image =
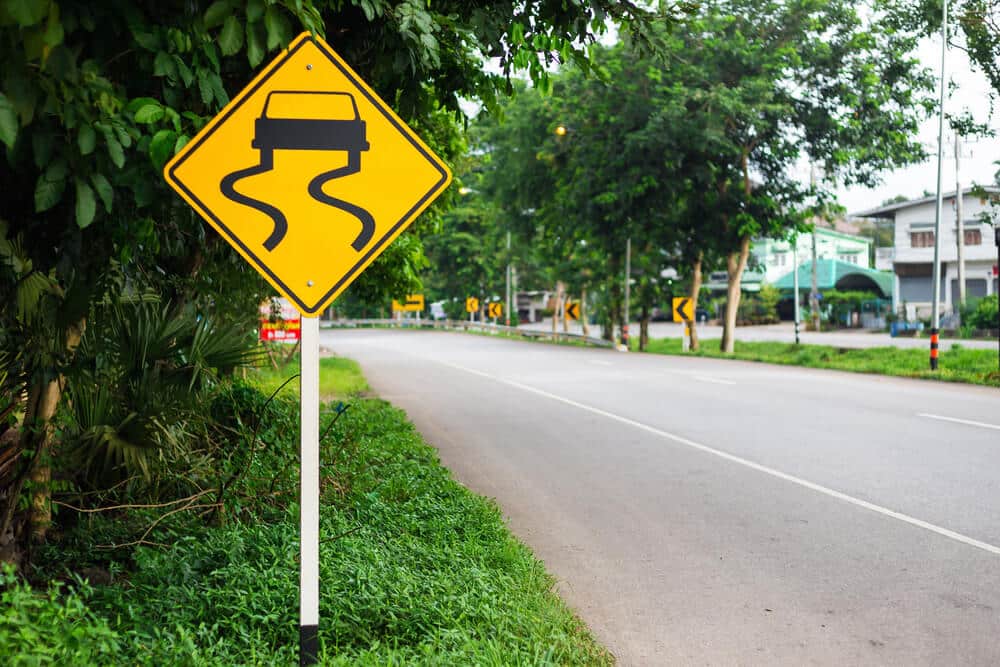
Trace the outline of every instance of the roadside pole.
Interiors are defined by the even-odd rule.
[[[799,274],[799,269],[797,255],[797,249],[798,233],[793,238],[793,246],[792,250],[793,258],[793,280],[794,302],[794,325],[795,343],[797,346],[800,342],[799,328],[800,324],[800,311]]]
[[[510,318],[511,308],[511,265],[510,261],[511,241],[511,234],[508,229],[506,236],[507,263],[506,266],[506,292],[505,305],[506,309],[505,322],[506,327],[510,327],[511,322]]]
[[[318,561],[319,537],[319,317],[302,317],[301,329],[300,380],[300,449],[301,453],[300,468],[301,487],[300,496],[300,665],[311,665],[317,663],[318,651],[319,596],[319,566]]]
[[[995,238],[995,242],[997,249],[998,283],[998,287],[1000,287],[1000,221],[997,221],[994,226]],[[1000,289],[996,291],[998,299],[998,313],[997,317],[998,337],[998,370],[1000,370]]]
[[[956,165],[955,169],[956,179],[956,226],[957,262],[959,293],[959,306],[964,306],[967,298],[966,289],[964,251],[964,223],[962,218],[963,214],[963,201],[961,184],[959,175],[960,170],[961,147],[959,133],[956,131],[954,148]]]
[[[626,243],[626,249],[624,299],[624,310],[622,328],[622,344],[628,351],[629,343],[629,330],[630,288],[630,271],[631,241],[630,236]]]
[[[938,370],[938,355],[940,315],[939,311],[941,270],[940,261],[941,237],[940,232],[943,203],[942,190],[943,141],[944,121],[944,110],[946,87],[945,75],[946,71],[948,1],[944,0],[943,5],[942,26],[941,31],[942,41],[940,81],[940,88],[937,169],[937,190],[934,235],[933,269],[932,274],[932,321],[930,335],[930,370]]]

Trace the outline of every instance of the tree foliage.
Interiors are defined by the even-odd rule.
[[[805,227],[810,211],[828,205],[834,184],[875,184],[883,171],[924,157],[916,136],[919,122],[931,108],[932,80],[912,56],[917,36],[894,31],[881,12],[872,7],[864,14],[848,1],[796,0],[792,2],[721,0],[701,6],[672,30],[660,30],[656,52],[644,49],[629,38],[595,56],[598,79],[569,68],[554,81],[552,96],[522,95],[506,113],[507,125],[498,127],[489,147],[494,156],[493,188],[503,207],[533,211],[533,231],[558,240],[548,257],[566,257],[567,239],[588,244],[607,277],[617,273],[626,238],[631,238],[652,273],[665,264],[692,266],[699,258],[709,263],[724,260],[731,279],[723,344],[729,348],[740,294],[739,285],[753,237],[780,237]],[[814,188],[794,175],[796,165],[808,159],[829,175],[825,182]],[[559,124],[568,130],[561,137],[551,132]]]
[[[542,86],[548,78],[546,64],[571,60],[585,67],[588,46],[612,18],[625,22],[640,41],[652,11],[643,5],[599,0],[563,5],[535,0],[516,2],[388,0],[230,0],[171,2],[104,0],[80,4],[51,0],[5,0],[0,3],[0,183],[0,299],[17,306],[0,312],[0,386],[4,419],[11,425],[23,414],[22,431],[42,434],[37,442],[21,439],[39,452],[47,450],[51,437],[50,418],[64,386],[76,396],[92,378],[67,374],[87,322],[104,303],[147,292],[170,309],[164,319],[209,317],[223,327],[235,322],[249,327],[267,285],[166,187],[159,172],[164,164],[272,57],[303,29],[323,35],[367,82],[447,161],[464,152],[460,101],[475,98],[492,107],[508,85],[506,75],[485,72],[484,59],[496,56],[502,73],[524,68]],[[419,236],[435,228],[454,194],[444,196],[403,239],[394,244],[356,283],[354,296],[369,300],[404,294],[416,287],[424,258]],[[45,409],[18,410],[25,391]]]

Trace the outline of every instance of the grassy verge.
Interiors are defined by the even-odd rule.
[[[702,340],[700,351],[693,353],[681,351],[681,338],[651,339],[647,351],[652,353],[734,359],[904,377],[932,379],[1000,387],[1000,375],[996,350],[963,349],[960,344],[954,344],[940,351],[938,372],[928,370],[928,350],[885,347],[862,349],[852,349],[829,346],[770,342],[736,342],[734,355],[725,355],[719,352],[719,340]]]
[[[321,399],[327,401],[337,398],[341,398],[367,391],[369,387],[357,363],[352,360],[340,357],[325,357],[320,360],[320,389]],[[265,360],[265,365],[255,370],[250,379],[260,387],[263,392],[269,395],[293,374],[298,372],[299,357],[294,355],[288,363],[276,369]],[[298,381],[292,381],[285,388],[297,396],[299,389]]]
[[[323,427],[336,420],[321,446],[321,663],[331,665],[610,665],[612,659],[552,591],[553,580],[536,558],[508,532],[497,506],[454,481],[400,410],[381,400],[354,397],[344,412],[326,412]],[[149,510],[81,515],[58,543],[38,555],[35,581],[69,580],[62,588],[52,583],[44,594],[0,572],[0,655],[9,656],[5,664],[290,665],[297,663],[298,536],[297,403],[283,394],[269,404],[256,386],[236,383],[213,408],[234,412],[233,423],[250,423],[263,414],[255,456],[236,461],[246,472],[228,493],[223,521],[203,521],[192,512],[176,514],[145,538],[152,544],[105,552],[101,543],[126,543],[159,515]],[[328,378],[357,386],[356,365],[326,364]],[[78,572],[97,572],[108,581],[92,586],[80,582]]]

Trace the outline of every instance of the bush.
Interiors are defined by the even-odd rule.
[[[27,584],[16,577],[12,566],[4,565],[0,573],[0,655],[5,656],[10,666],[49,664],[79,665],[98,664],[110,664],[121,649],[120,637],[103,618],[98,617],[86,605],[92,590],[81,582],[77,590],[63,594],[59,584],[52,584],[45,593],[36,592]]]
[[[967,324],[975,329],[984,330],[996,329],[998,326],[998,295],[991,295],[978,300],[973,309],[968,314]],[[966,323],[966,318],[963,313],[963,323]]]

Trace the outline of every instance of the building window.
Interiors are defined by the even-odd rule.
[[[777,253],[774,258],[774,262],[776,266],[782,267],[786,265],[787,261],[787,257],[786,253]]]
[[[842,254],[838,256],[839,260],[843,262],[850,263],[857,265],[859,262],[857,254]]]
[[[919,248],[934,247],[934,231],[919,231],[917,232],[911,232],[911,247]]]
[[[981,230],[977,229],[964,229],[964,245],[971,246],[982,245],[982,239]]]

